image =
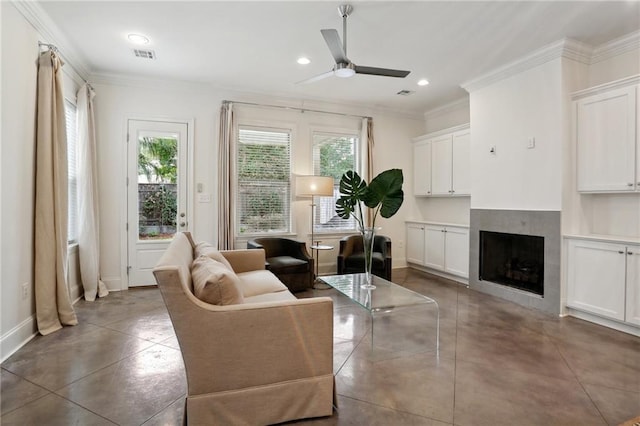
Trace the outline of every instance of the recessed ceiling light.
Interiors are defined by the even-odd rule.
[[[300,57],[297,59],[297,63],[302,65],[306,65],[311,63],[310,59],[306,57]]]
[[[420,79],[422,80],[419,80],[417,84],[420,86],[425,86],[429,84],[429,81],[425,79]]]
[[[127,36],[128,40],[135,44],[142,45],[148,44],[149,42],[149,38],[143,35],[139,34],[132,33]]]

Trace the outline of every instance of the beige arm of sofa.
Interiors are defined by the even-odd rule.
[[[221,254],[229,261],[235,273],[239,273],[257,270],[261,270],[265,269],[266,255],[263,249],[258,250],[252,249],[239,249],[237,250],[220,250]]]
[[[189,424],[276,423],[292,419],[332,414],[333,388],[333,307],[331,299],[325,297],[268,303],[222,306],[204,304],[182,288],[179,268],[165,267],[154,271],[170,315],[183,354],[188,384],[187,406]]]

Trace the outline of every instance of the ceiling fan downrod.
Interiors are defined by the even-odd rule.
[[[345,57],[347,57],[347,19],[353,10],[353,6],[346,4],[338,7],[338,11],[343,20],[343,49]]]

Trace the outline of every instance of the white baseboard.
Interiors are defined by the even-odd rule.
[[[0,362],[3,362],[22,347],[30,341],[37,335],[36,320],[35,314],[26,319],[8,332],[0,338]]]
[[[640,337],[640,328],[635,326],[608,319],[603,317],[578,310],[570,308],[567,308],[568,315],[606,327],[610,328],[626,333],[634,335]]]
[[[465,285],[468,287],[469,285],[468,278],[464,278],[459,276],[452,275],[447,273],[435,270],[425,267],[418,265],[411,264],[407,264],[408,267],[422,271],[434,275],[454,281]]]
[[[105,284],[109,292],[114,292],[123,290],[122,285],[122,281],[120,277],[106,277],[102,278],[102,280]]]

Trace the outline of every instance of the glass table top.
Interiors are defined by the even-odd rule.
[[[361,288],[361,284],[365,284],[366,275],[363,273],[359,274],[353,274],[322,276],[317,278],[332,287],[369,311],[374,312],[389,310],[400,307],[405,307],[423,304],[438,304],[435,300],[376,276],[372,276],[372,283],[377,288],[370,290]]]

